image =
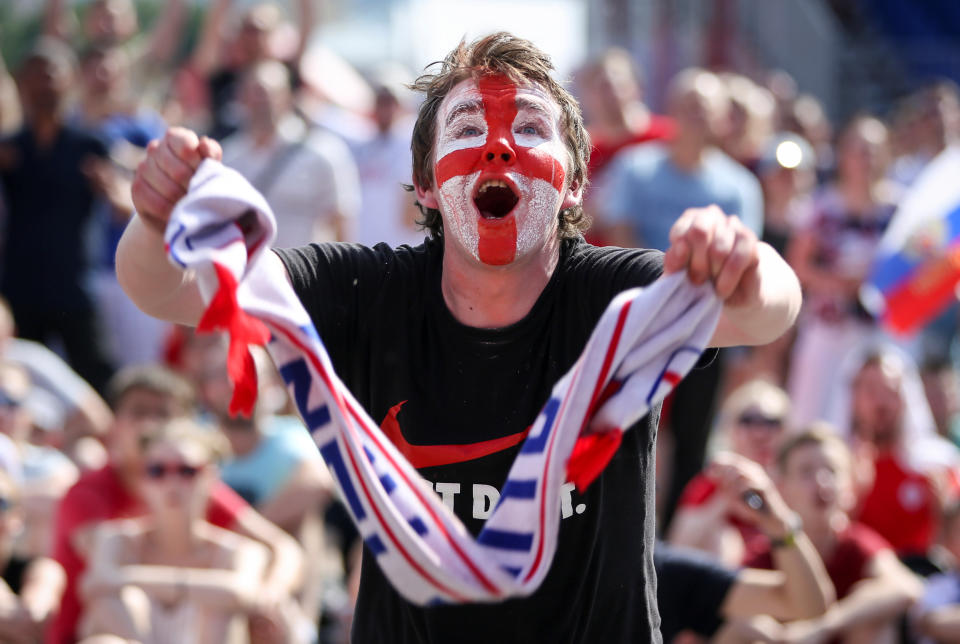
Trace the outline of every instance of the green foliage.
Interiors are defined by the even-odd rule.
[[[43,3],[38,1],[36,12],[26,14],[21,10],[16,10],[11,2],[0,0],[0,54],[6,62],[9,69],[15,69],[21,60],[28,52],[42,31],[43,13]],[[205,8],[188,1],[187,15],[181,30],[181,40],[176,50],[179,59],[183,59],[191,50],[199,36],[205,11]],[[148,31],[159,17],[164,4],[163,0],[135,0],[141,29]],[[74,7],[75,23],[79,27],[90,4],[89,0],[85,0]],[[81,45],[79,32],[74,38],[75,44]]]

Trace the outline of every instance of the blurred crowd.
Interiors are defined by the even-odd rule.
[[[168,125],[183,124],[221,140],[225,159],[266,196],[278,219],[281,248],[317,241],[417,244],[423,240],[413,196],[402,188],[411,177],[410,139],[417,100],[406,88],[414,75],[391,61],[359,73],[332,55],[307,51],[316,23],[310,0],[297,0],[293,16],[271,4],[234,8],[232,0],[210,0],[196,43],[180,55],[188,2],[167,0],[151,25],[141,25],[132,0],[90,0],[76,16],[63,0],[46,0],[41,34],[23,60],[0,62],[0,561],[0,642],[342,642],[348,639],[360,557],[360,543],[323,464],[266,355],[258,356],[261,390],[254,418],[231,418],[224,339],[155,320],[136,309],[116,282],[113,253],[133,209],[129,188],[135,168]],[[685,69],[671,80],[661,115],[644,103],[643,73],[627,51],[611,50],[583,64],[570,86],[581,102],[594,145],[585,210],[593,217],[589,242],[666,250],[671,225],[686,208],[714,204],[737,216],[790,262],[804,287],[804,308],[794,332],[765,347],[725,350],[687,379],[663,407],[658,445],[659,595],[665,642],[960,642],[960,387],[956,346],[958,305],[909,338],[889,336],[858,297],[881,237],[897,206],[926,165],[960,137],[960,92],[950,81],[929,82],[880,115],[859,113],[842,123],[831,122],[824,107],[781,70],[753,79],[729,70]]]

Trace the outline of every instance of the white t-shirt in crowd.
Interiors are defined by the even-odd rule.
[[[278,229],[275,247],[294,247],[317,241],[336,241],[335,216],[339,214],[349,222],[355,217],[360,201],[360,191],[356,165],[346,144],[335,135],[318,128],[308,130],[300,118],[290,116],[280,123],[277,136],[268,146],[258,147],[244,130],[229,137],[223,142],[223,163],[237,170],[264,194],[277,219]],[[348,223],[345,241],[353,241],[352,225]],[[279,171],[274,172],[270,166],[281,163]],[[297,149],[290,151],[292,144]]]
[[[356,145],[354,149],[361,181],[362,203],[357,220],[357,242],[370,247],[379,242],[385,242],[394,247],[404,244],[419,245],[428,234],[405,220],[410,214],[409,206],[415,199],[413,193],[405,191],[402,185],[412,183],[412,160],[410,146],[413,122],[406,122],[395,127],[385,135],[378,135]]]

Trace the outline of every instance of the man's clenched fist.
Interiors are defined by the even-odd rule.
[[[133,203],[139,216],[143,222],[162,233],[175,205],[187,192],[191,178],[203,159],[210,158],[221,160],[223,151],[217,142],[205,136],[200,137],[192,131],[178,126],[169,129],[163,138],[153,141],[148,145],[145,159],[138,166],[132,186]]]

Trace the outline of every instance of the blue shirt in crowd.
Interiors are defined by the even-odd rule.
[[[717,204],[726,214],[736,214],[758,237],[762,234],[763,200],[760,184],[751,172],[719,150],[711,149],[704,153],[700,167],[691,174],[676,167],[670,158],[668,148],[660,143],[645,143],[626,149],[618,155],[609,170],[607,187],[600,198],[605,224],[629,223],[637,241],[643,247],[665,250],[669,247],[669,230],[686,208]]]
[[[261,441],[252,452],[226,461],[221,464],[221,479],[250,504],[256,506],[269,500],[281,490],[302,463],[311,458],[320,458],[318,450],[306,428],[298,418],[290,416],[277,416],[266,420]]]

